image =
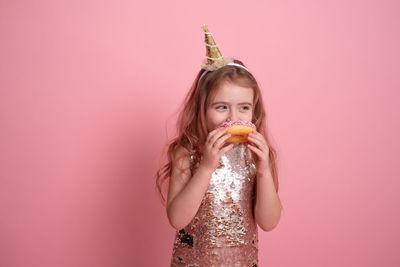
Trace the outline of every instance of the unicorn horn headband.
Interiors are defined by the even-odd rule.
[[[203,62],[200,68],[205,69],[205,70],[200,77],[199,80],[201,80],[204,75],[210,71],[213,71],[227,65],[233,65],[242,68],[246,70],[250,73],[249,69],[240,64],[235,63],[232,58],[227,57],[223,57],[223,56],[220,51],[214,40],[212,34],[208,31],[208,27],[205,23],[204,25],[203,23],[202,28],[204,30],[205,36],[206,54],[206,58]]]

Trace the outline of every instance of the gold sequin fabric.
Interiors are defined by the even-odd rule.
[[[221,164],[213,173],[206,192],[197,213],[193,219],[187,226],[176,233],[173,248],[171,266],[199,267],[203,266],[256,267],[258,263],[258,233],[253,214],[253,206],[255,178],[255,167],[251,152],[244,143],[237,143],[221,157]],[[192,166],[194,172],[197,166]]]

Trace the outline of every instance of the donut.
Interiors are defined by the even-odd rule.
[[[229,121],[231,122],[226,122],[222,123],[219,127],[228,128],[227,133],[229,133],[232,135],[226,141],[230,143],[234,143],[247,142],[249,133],[256,129],[255,125],[253,123],[246,121]]]

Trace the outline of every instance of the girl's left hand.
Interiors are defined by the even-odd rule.
[[[248,141],[251,141],[247,143],[248,148],[256,154],[256,159],[255,161],[258,175],[259,174],[266,174],[270,172],[269,163],[269,148],[265,139],[263,135],[255,130],[251,133],[249,133],[248,137]]]

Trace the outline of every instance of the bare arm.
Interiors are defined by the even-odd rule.
[[[263,135],[256,131],[254,131],[248,135],[249,142],[248,148],[255,153],[257,169],[256,182],[256,198],[254,206],[254,213],[257,224],[265,231],[270,231],[275,228],[279,221],[282,207],[279,197],[277,193],[269,165],[269,150],[268,145]]]
[[[255,219],[258,225],[265,231],[270,231],[275,228],[279,221],[282,207],[280,201],[279,196],[276,191],[272,176],[270,172],[261,174],[257,174],[256,189],[256,200],[254,210],[255,208]]]
[[[207,138],[203,158],[193,176],[191,177],[190,169],[189,154],[185,148],[181,148],[176,151],[173,162],[169,186],[167,202],[167,213],[170,224],[177,230],[184,228],[193,219],[197,212],[206,191],[213,172],[217,167],[221,156],[233,146],[232,144],[222,148],[224,142],[231,135],[222,135],[227,131],[223,129],[218,129],[211,132]]]
[[[177,230],[184,228],[194,217],[201,203],[203,197],[206,191],[213,171],[202,166],[200,166],[192,177],[190,177],[190,170],[186,170],[184,173],[180,174],[182,166],[187,166],[188,162],[183,165],[178,163],[173,170],[170,181],[167,204],[167,212],[170,223]],[[187,157],[184,161],[188,161]]]

